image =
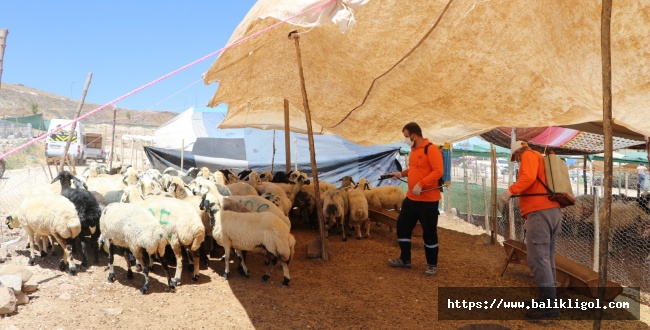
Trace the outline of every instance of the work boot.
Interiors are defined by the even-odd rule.
[[[411,268],[411,262],[403,262],[402,259],[398,258],[394,259],[388,259],[387,262],[391,267],[400,268]]]

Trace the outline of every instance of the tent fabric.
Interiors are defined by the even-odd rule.
[[[272,164],[274,171],[285,170],[286,166],[284,130],[261,130],[253,128],[231,129],[222,129],[216,128],[225,116],[225,109],[190,108],[156,130],[157,148],[147,148],[147,156],[154,167],[161,171],[170,166],[180,163],[180,141],[185,140],[184,168],[195,167],[208,167],[212,172],[218,169],[231,168],[238,171],[248,168],[259,172],[271,170]],[[397,170],[400,164],[396,161],[400,148],[399,144],[367,146],[357,145],[338,136],[329,134],[314,135],[314,146],[320,179],[330,182],[334,182],[344,176],[350,175],[355,181],[364,176],[369,180],[377,179],[382,174]],[[308,138],[306,134],[290,132],[292,169],[296,168],[296,158],[298,169],[311,175],[311,163]],[[160,143],[173,134],[173,138]]]
[[[527,141],[532,148],[541,152],[552,151],[557,154],[568,155],[580,155],[600,153],[604,151],[604,136],[601,134],[595,134],[583,131],[578,131],[573,129],[558,127],[538,127],[534,128],[517,128],[515,133],[517,140]],[[500,127],[480,135],[486,140],[502,147],[509,148],[511,141],[511,136],[512,128],[508,127]],[[613,137],[613,150],[637,147],[645,147],[645,142],[618,137]]]
[[[356,143],[367,145],[401,140],[402,126],[412,119],[420,124],[426,136],[436,143],[451,142],[488,132],[496,127],[543,127],[602,122],[601,1],[565,0],[532,1],[526,0],[494,1],[400,0],[374,0],[354,10],[356,25],[342,34],[337,25],[329,23],[309,28],[282,25],[223,51],[204,76],[204,83],[220,82],[209,105],[213,106],[225,102],[230,108],[221,127],[244,127],[258,118],[282,118],[284,97],[289,101],[291,109],[299,111],[303,108],[295,44],[286,35],[295,28],[302,33],[299,39],[306,87],[313,121],[323,127],[321,131],[334,133]],[[650,2],[618,1],[613,4],[611,28],[613,115],[615,126],[650,137],[650,112],[645,109],[650,102],[650,62],[645,45],[650,44]],[[260,0],[232,34],[229,44],[279,22],[269,14],[275,10],[276,0]],[[321,2],[314,0],[297,2],[283,1],[286,12],[297,13],[302,9]]]

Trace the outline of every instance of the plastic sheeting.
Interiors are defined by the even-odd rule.
[[[302,110],[302,99],[294,41],[286,39],[289,31],[296,29],[302,32],[300,43],[306,84],[313,121],[323,127],[317,131],[331,132],[357,143],[368,145],[402,140],[401,127],[411,119],[421,124],[425,136],[435,143],[454,141],[487,132],[496,127],[544,127],[600,122],[602,118],[601,25],[601,1],[567,0],[532,1],[528,0],[457,1],[439,0],[373,0],[353,11],[356,23],[352,29],[341,34],[338,24],[324,23],[320,26],[304,28],[282,25],[224,51],[205,75],[205,83],[220,82],[210,105],[227,102],[230,112],[220,127],[245,127],[261,118],[282,119],[284,98],[289,100],[292,111]],[[647,46],[650,42],[650,3],[643,1],[618,1],[613,4],[611,32],[613,112],[614,124],[650,136],[650,112],[646,109],[650,101],[650,58]],[[286,17],[270,15],[277,12],[276,0],[260,0],[233,33],[230,43],[268,27]],[[282,1],[286,13],[297,13],[320,1],[307,0],[298,2]]]

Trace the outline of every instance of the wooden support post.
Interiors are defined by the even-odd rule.
[[[613,149],[612,122],[612,85],[611,62],[611,34],[610,36],[612,5],[612,0],[602,0],[601,19],[601,49],[602,71],[603,105],[603,119],[604,153],[603,206],[601,211],[601,215],[599,263],[599,281],[598,300],[605,302],[607,275],[609,237],[610,231],[611,207],[612,195]],[[596,309],[596,315],[594,323],[594,329],[600,329],[603,309]]]
[[[75,116],[75,120],[69,129],[70,131],[64,150],[64,155],[68,155],[69,147],[75,133],[76,127],[77,122],[76,121],[80,115],[87,93],[92,77],[92,72],[90,72],[87,77],[83,92],[78,104],[77,111]],[[83,142],[83,136],[77,136],[79,143]],[[60,171],[63,171],[63,165],[62,163]],[[83,157],[80,154],[79,157]]]
[[[109,166],[108,170],[110,171],[112,168],[113,161],[115,148],[115,133],[116,117],[116,113],[117,109],[115,106],[113,109],[113,118],[112,135],[111,148],[110,155]]]
[[[484,200],[484,221],[485,228],[489,233],[489,219],[488,196],[487,191],[486,178],[482,177],[483,194]]]
[[[297,56],[297,60],[300,79],[304,110],[305,114],[308,133],[308,137],[313,180],[316,203],[317,207],[316,208],[319,227],[321,251],[321,256],[322,260],[327,261],[329,260],[331,251],[330,252],[328,247],[325,229],[323,212],[322,207],[318,207],[321,199],[319,185],[318,172],[315,154],[311,116],[306,89],[299,42],[299,35],[297,31],[293,31],[289,34],[289,38],[294,40]]]
[[[1,87],[1,80],[3,69],[3,63],[4,53],[6,46],[6,39],[9,33],[7,29],[3,28],[4,29],[0,29],[0,89]]]
[[[124,153],[124,144],[123,135],[120,136],[121,155],[120,161],[122,166],[126,165],[125,164]]]
[[[584,192],[582,193],[586,194],[588,193],[588,189],[587,170],[587,166],[588,156],[586,155],[584,155],[583,162],[583,174],[584,188]]]
[[[286,165],[285,169],[287,173],[291,171],[291,153],[290,130],[289,106],[289,101],[286,99],[284,99],[284,125],[285,147],[285,163]]]
[[[515,228],[514,210],[513,199],[511,198],[508,202],[508,225],[509,231],[508,229],[509,234],[508,239],[516,239]],[[508,187],[514,183],[514,166],[511,161],[509,164],[509,178]],[[516,141],[516,128],[513,127],[511,130],[511,144]]]

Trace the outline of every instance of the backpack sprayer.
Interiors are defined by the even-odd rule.
[[[443,187],[451,185],[451,160],[452,156],[451,151],[451,144],[447,142],[443,145],[439,146],[440,151],[441,150],[443,158],[443,175],[438,182],[438,186],[422,190],[424,192],[439,189],[442,193]],[[379,180],[374,181],[380,181],[394,177],[390,174],[382,174]],[[425,146],[425,156],[428,152],[428,147],[433,144],[429,144]],[[399,180],[403,182],[408,182],[400,178],[400,179]]]

